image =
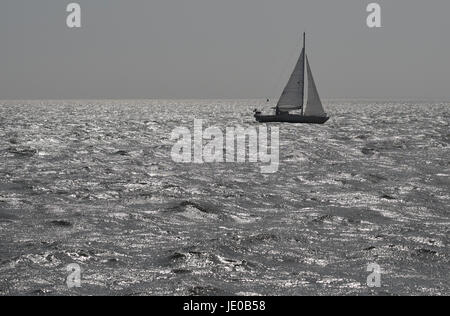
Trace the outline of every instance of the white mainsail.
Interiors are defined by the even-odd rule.
[[[302,52],[294,70],[283,92],[277,105],[278,109],[285,111],[291,110],[295,110],[299,109],[303,106],[304,82],[304,59],[305,49],[303,48]]]
[[[304,114],[306,116],[310,116],[325,117],[326,115],[316,87],[308,59],[306,55],[307,72],[308,78],[308,98]]]

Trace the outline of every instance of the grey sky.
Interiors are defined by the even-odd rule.
[[[280,93],[299,53],[301,31],[307,31],[307,50],[319,91],[324,98],[425,98],[450,99],[450,0],[373,0],[125,0],[1,0],[0,8],[0,99],[69,98],[236,98],[271,97]],[[71,2],[81,3],[83,28],[76,30],[67,28],[65,7]],[[369,29],[366,25],[366,5],[375,1],[382,5],[382,29]]]

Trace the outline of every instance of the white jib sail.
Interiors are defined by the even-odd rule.
[[[324,109],[317,90],[312,73],[308,59],[306,55],[307,72],[308,78],[308,98],[304,114],[306,116],[315,116],[322,117],[326,116]]]

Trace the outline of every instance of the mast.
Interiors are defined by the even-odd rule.
[[[305,74],[305,68],[306,50],[306,34],[304,31],[303,36],[303,50],[304,54],[303,59],[304,57],[303,64],[303,74]],[[302,117],[304,113],[304,100],[305,98],[303,97],[302,102],[301,113]],[[305,85],[303,85],[303,89],[302,93],[303,95],[304,97]]]

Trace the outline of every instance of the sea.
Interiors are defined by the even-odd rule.
[[[170,157],[174,142],[170,135],[177,126],[192,129],[195,119],[202,119],[205,127],[214,126],[223,130],[231,126],[258,127],[251,113],[256,108],[270,109],[265,100],[141,100],[59,101],[0,101],[0,295],[287,295],[449,295],[450,167],[450,102],[440,101],[325,100],[324,105],[331,118],[325,125],[268,124],[279,129],[279,167],[277,173],[263,174],[258,163],[177,163]]]

